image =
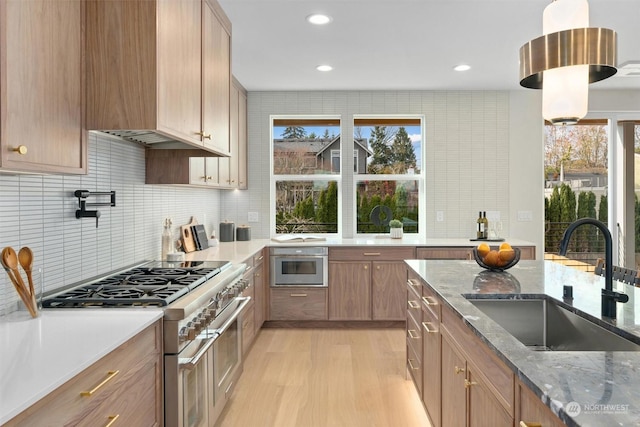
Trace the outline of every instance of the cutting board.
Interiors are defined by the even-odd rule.
[[[197,224],[195,217],[191,217],[191,223],[181,226],[181,236],[183,244],[183,248],[186,253],[192,252],[196,250],[196,246],[192,230],[192,227]]]

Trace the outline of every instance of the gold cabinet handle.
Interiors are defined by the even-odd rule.
[[[363,253],[363,256],[379,256],[382,254],[379,252],[367,252]]]
[[[407,359],[407,363],[409,364],[411,370],[418,370],[419,368],[414,367],[412,363],[412,359]]]
[[[255,278],[256,277],[260,277],[260,273],[254,273]]]
[[[435,298],[428,296],[424,297],[422,297],[422,300],[427,304],[425,305],[431,306],[438,305],[437,299],[436,301]]]
[[[542,424],[537,422],[525,422],[521,420],[519,424],[519,427],[542,427]]]
[[[108,416],[109,422],[105,427],[111,427],[116,422],[119,417],[119,414],[115,414],[117,415],[112,415]]]
[[[376,266],[376,269],[379,270],[381,269],[381,266],[377,265],[379,266]]]
[[[465,373],[465,369],[463,368],[461,368],[457,366],[455,366],[454,369],[455,374]]]
[[[408,285],[414,287],[418,287],[419,285],[417,281],[413,279],[408,279],[407,282]]]
[[[420,307],[418,303],[415,301],[409,300],[408,303],[409,307],[413,309],[418,309]]]
[[[437,333],[438,331],[438,329],[431,329],[430,330],[429,325],[434,325],[430,322],[422,322],[422,325],[425,330],[429,333]]]
[[[115,376],[119,374],[119,370],[114,370],[116,371],[108,371],[107,376],[103,381],[91,390],[89,391],[82,391],[80,394],[81,396],[90,397],[108,382],[112,380]]]
[[[292,297],[307,297],[307,294],[301,293],[293,293],[289,295]]]
[[[200,135],[203,139],[209,139],[210,141],[211,137],[211,134],[207,134],[203,131],[201,131],[196,134]]]
[[[368,270],[368,266],[366,265],[364,265],[364,270]]]
[[[258,258],[258,262],[259,261],[263,260],[264,256],[262,255]]]
[[[467,388],[468,388],[474,385],[477,385],[477,382],[467,380],[466,378],[464,381],[464,387]]]
[[[23,145],[20,145],[11,151],[16,152],[21,155],[26,155],[28,151],[27,147]]]
[[[413,330],[407,330],[408,335],[413,339],[418,339],[422,338],[417,334],[417,331]]]

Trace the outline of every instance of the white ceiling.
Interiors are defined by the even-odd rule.
[[[425,89],[429,90],[508,89],[519,88],[518,53],[521,45],[542,34],[542,12],[551,0],[218,0],[233,24],[232,70],[235,76],[249,91],[272,90],[384,90]],[[618,64],[630,61],[640,61],[640,0],[590,0],[590,25],[610,28],[618,31]],[[592,85],[591,89],[640,89],[640,77],[615,77]],[[334,22],[321,27],[309,25],[304,18],[313,13],[324,13],[332,16]],[[335,68],[329,73],[318,72],[314,67],[325,62]],[[466,72],[455,72],[452,68],[459,63],[467,63],[473,68]]]

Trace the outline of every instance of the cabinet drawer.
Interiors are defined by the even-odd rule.
[[[433,289],[428,286],[422,286],[422,295],[421,300],[424,307],[426,307],[435,319],[439,321],[441,317],[441,301],[440,299],[433,290]]]
[[[254,266],[258,266],[260,264],[264,261],[264,255],[263,251],[260,251],[253,256],[253,264]]]
[[[422,331],[421,322],[416,322],[412,317],[408,317],[407,321],[406,332],[406,337],[407,345],[411,347],[414,353],[418,357],[421,362],[422,359],[423,346],[422,337],[423,339]]]
[[[270,291],[271,302],[270,307],[270,320],[327,320],[327,292],[326,288],[321,289],[307,288],[291,288],[281,289],[271,288]]]
[[[415,251],[413,247],[329,247],[329,260],[342,261],[372,261],[381,260],[390,261],[410,259],[415,259]]]
[[[421,298],[420,296],[416,295],[415,291],[409,286],[407,286],[407,318],[411,317],[418,325],[422,321]]]
[[[251,306],[244,311],[242,315],[242,353],[245,354],[253,341],[255,334],[255,323],[254,319],[255,311],[255,306]]]
[[[420,396],[422,396],[423,383],[422,378],[423,375],[422,370],[422,358],[420,355],[416,354],[412,346],[407,342],[407,354],[406,367],[412,378],[415,385],[418,390]]]
[[[514,395],[515,381],[514,374],[471,330],[467,325],[448,308],[442,308],[442,318],[441,331],[448,334],[457,345],[459,349],[465,356],[468,362],[476,367],[477,375],[481,376],[483,380],[492,393],[512,417],[514,414]]]
[[[463,260],[473,260],[473,252],[472,247],[434,247],[432,248],[416,248],[416,255],[417,259],[440,259]]]
[[[109,424],[103,421],[102,416],[118,415],[110,412],[117,410],[121,411],[120,420],[125,420],[127,425],[153,425],[153,423],[145,424],[128,423],[125,419],[125,415],[130,414],[129,407],[146,407],[140,416],[147,420],[147,410],[158,413],[158,405],[161,401],[161,387],[152,386],[145,378],[145,391],[137,388],[137,383],[143,382],[142,377],[147,377],[154,382],[161,381],[161,355],[161,325],[157,322],[104,357],[10,421],[7,426],[27,425],[31,426],[58,425],[75,425],[82,420],[92,420],[94,425]],[[127,392],[127,388],[132,388],[133,398]],[[91,392],[91,395],[82,395],[81,392]],[[143,397],[148,400],[140,401]]]

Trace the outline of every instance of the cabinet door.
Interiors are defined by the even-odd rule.
[[[525,386],[522,384],[518,383],[519,403],[517,414],[516,425],[520,425],[520,422],[533,426],[537,424],[546,427],[559,427],[565,424],[546,406],[542,402],[538,397]]]
[[[431,421],[433,425],[440,426],[441,391],[441,383],[440,379],[441,373],[441,351],[439,327],[440,323],[432,314],[429,309],[423,306],[422,309],[422,322],[421,322],[423,342],[423,358],[422,362],[423,384],[423,402]]]
[[[238,96],[238,123],[237,127],[238,139],[238,149],[237,153],[238,161],[238,189],[248,189],[247,160],[247,96],[243,91],[239,91]]]
[[[466,392],[465,388],[466,362],[457,352],[449,341],[446,335],[442,335],[441,346],[441,372],[442,390],[441,394],[442,402],[442,427],[462,427],[466,425]]]
[[[261,261],[254,269],[255,302],[254,323],[256,333],[261,328],[265,318],[265,283],[264,276],[265,278],[264,269],[265,263]]]
[[[230,154],[230,140],[229,136],[230,120],[230,88],[231,84],[230,61],[230,34],[219,19],[216,3],[204,0],[203,4],[202,39],[203,46],[202,55],[203,67],[202,113],[203,119],[204,145],[221,153]]]
[[[510,416],[495,398],[482,381],[482,380],[475,375],[473,368],[468,365],[467,381],[466,385],[469,394],[468,415],[468,427],[509,427],[513,426],[513,420]]]
[[[329,262],[329,320],[371,320],[371,283],[370,262]]]
[[[372,263],[372,316],[373,320],[404,320],[405,316],[406,298],[405,284],[407,283],[408,271],[405,262],[394,262],[376,261]]]
[[[220,158],[218,159],[220,178],[220,185],[223,187],[237,188],[238,184],[238,107],[239,97],[238,99],[239,90],[234,84],[231,88],[230,113],[230,142],[229,149],[230,157]]]
[[[157,25],[158,29],[157,44],[158,65],[157,69],[158,119],[158,129],[180,137],[193,143],[202,145],[201,103],[202,83],[202,2],[190,0],[173,0],[171,1],[158,1],[157,14]]]
[[[85,2],[77,0],[64,1],[36,0],[23,1],[9,0],[0,2],[0,25],[2,32],[0,51],[0,142],[1,149],[0,163],[3,168],[22,171],[85,174],[87,169],[86,134],[83,124],[84,92],[84,62],[83,53],[84,31],[83,19]],[[15,151],[20,147],[24,147],[26,152]]]
[[[466,248],[462,247],[458,248],[454,247],[441,247],[437,248],[417,248],[416,253],[418,259],[441,259],[464,260],[473,260],[473,252],[472,248]]]

